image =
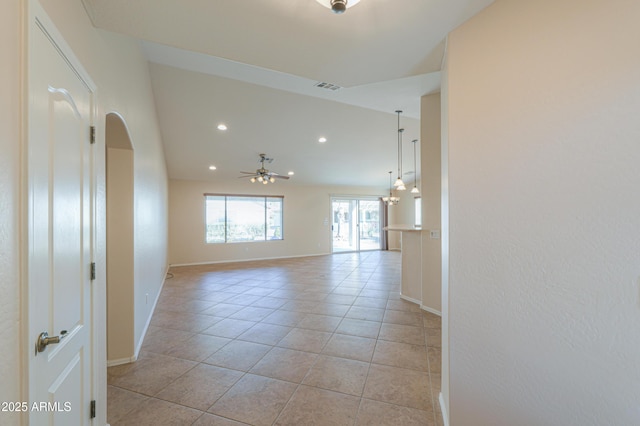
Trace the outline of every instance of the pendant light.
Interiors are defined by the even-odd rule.
[[[340,14],[344,12],[349,8],[357,4],[361,0],[315,0],[320,4],[332,10],[335,14]]]
[[[400,109],[395,111],[398,115],[398,171],[398,175],[397,179],[394,184],[394,186],[398,191],[407,190],[401,177],[402,175],[402,134],[405,130],[400,128],[400,115],[402,112]]]
[[[410,192],[414,194],[419,194],[420,190],[417,188],[417,175],[418,177],[417,170],[416,150],[416,146],[418,141],[419,140],[415,139],[411,142],[413,143],[414,165],[414,186]]]
[[[399,201],[399,197],[393,197],[392,194],[392,171],[389,171],[389,197],[383,197],[382,199],[386,206],[387,205],[391,206],[393,205],[397,205]]]

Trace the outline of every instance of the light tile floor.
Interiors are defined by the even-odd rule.
[[[399,298],[400,253],[376,251],[315,257],[171,268],[172,277],[166,280],[137,362],[108,368],[108,421],[111,426],[130,425],[379,425],[442,425],[438,399],[440,388],[441,319]]]

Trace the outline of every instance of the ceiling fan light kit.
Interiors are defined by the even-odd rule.
[[[274,159],[266,157],[266,154],[260,154],[260,159],[261,167],[254,172],[246,172],[240,171],[246,176],[240,176],[239,178],[249,177],[251,183],[259,182],[265,185],[276,182],[276,178],[281,179],[289,179],[289,176],[284,176],[277,174],[279,173],[272,172],[265,168],[264,165],[265,161],[271,163]]]

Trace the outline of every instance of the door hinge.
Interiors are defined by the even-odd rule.
[[[93,399],[90,403],[90,418],[92,419],[96,417],[96,401],[94,400]]]
[[[94,262],[92,262],[90,266],[90,278],[91,280],[95,280],[96,278],[96,263]]]
[[[95,143],[96,137],[96,131],[95,126],[90,126],[90,143],[93,144]]]

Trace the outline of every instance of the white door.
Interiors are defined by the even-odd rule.
[[[29,95],[27,148],[27,235],[28,309],[30,349],[28,370],[29,408],[29,423],[33,425],[62,425],[67,426],[91,424],[92,374],[92,349],[91,259],[92,253],[92,150],[90,140],[92,101],[92,86],[78,69],[77,62],[69,57],[69,50],[59,36],[50,36],[54,29],[41,23],[35,12],[29,28],[28,69],[28,91]],[[52,340],[42,340],[41,353],[37,347],[38,338],[45,331]]]

